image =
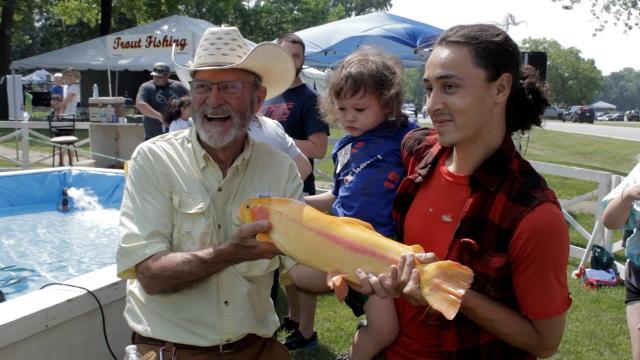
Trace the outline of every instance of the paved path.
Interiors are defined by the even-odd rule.
[[[543,127],[544,129],[596,136],[606,137],[624,140],[636,141],[640,141],[640,127],[615,126],[603,124],[574,123],[549,120],[545,120]]]

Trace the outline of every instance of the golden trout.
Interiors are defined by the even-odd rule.
[[[282,198],[248,199],[241,204],[240,219],[242,223],[250,223],[259,220],[270,220],[271,228],[268,233],[256,235],[258,240],[273,242],[278,249],[300,263],[327,273],[329,286],[335,291],[340,301],[344,300],[348,289],[342,278],[358,284],[356,269],[361,268],[366,272],[375,274],[388,273],[390,265],[399,263],[401,254],[410,252],[419,253],[424,251],[420,245],[408,246],[387,238],[376,232],[370,224],[357,219],[327,215],[299,201]],[[435,309],[451,321],[459,309],[461,300],[473,279],[473,271],[467,267],[452,261],[439,261],[429,264],[415,263],[420,275],[420,291],[423,298]]]

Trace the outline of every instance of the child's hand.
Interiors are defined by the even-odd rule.
[[[629,187],[624,190],[623,191],[622,195],[623,197],[623,201],[627,201],[631,202],[635,201],[640,200],[640,184],[636,185],[634,185]]]

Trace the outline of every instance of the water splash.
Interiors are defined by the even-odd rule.
[[[72,187],[67,189],[68,196],[73,200],[75,210],[88,211],[102,210],[104,208],[98,203],[98,198],[93,191],[82,188],[76,188]]]

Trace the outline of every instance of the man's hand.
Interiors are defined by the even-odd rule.
[[[225,245],[226,250],[229,251],[229,256],[234,259],[236,263],[261,259],[269,259],[282,254],[273,243],[260,241],[256,240],[256,234],[268,232],[271,226],[268,220],[259,220],[259,221],[241,226],[237,232],[233,236]]]
[[[417,261],[422,264],[427,264],[438,260],[434,253],[408,253],[402,255],[399,264],[391,266],[388,275],[383,273],[378,275],[365,273],[362,269],[357,269],[357,275],[360,281],[360,286],[357,290],[365,294],[374,294],[382,298],[390,297],[395,298],[403,296],[414,305],[429,305],[422,297],[420,293],[420,276],[418,271],[415,267],[415,262]]]

